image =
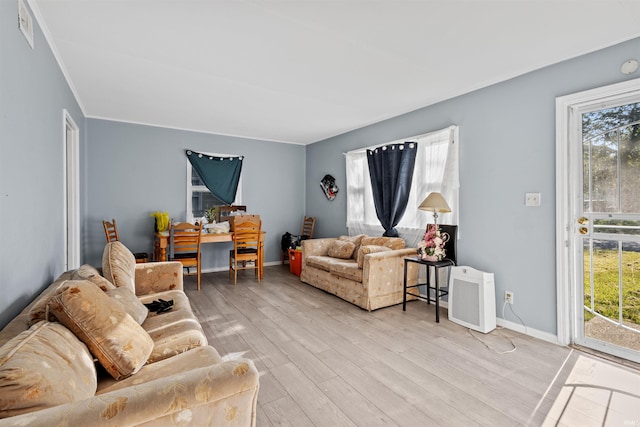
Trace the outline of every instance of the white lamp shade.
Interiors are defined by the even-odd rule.
[[[433,192],[429,194],[419,206],[418,209],[425,211],[440,213],[447,213],[452,211],[443,196],[438,192]]]

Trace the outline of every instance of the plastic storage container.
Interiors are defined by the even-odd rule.
[[[297,250],[289,249],[289,260],[290,272],[295,275],[300,276],[301,273],[302,255],[301,251]]]

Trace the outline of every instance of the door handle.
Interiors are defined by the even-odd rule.
[[[589,220],[588,218],[584,217],[579,217],[577,221],[579,225],[584,225],[588,224]]]
[[[588,228],[586,227],[580,227],[579,229],[579,233],[583,235],[588,234]]]

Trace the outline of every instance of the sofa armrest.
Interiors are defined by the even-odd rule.
[[[364,257],[363,272],[363,285],[369,297],[397,292],[402,292],[404,279],[404,257],[417,256],[417,248],[405,248],[403,249],[368,254]],[[418,278],[418,269],[416,263],[410,263],[407,276],[408,285],[413,285],[417,284]]]
[[[102,394],[84,400],[0,420],[0,427],[15,426],[87,425],[98,426],[135,425],[152,422],[162,419],[158,424],[165,425],[255,425],[256,404],[259,385],[259,374],[253,362],[248,359],[238,359],[219,363]]]
[[[171,261],[169,262],[156,262],[136,264],[135,271],[135,281],[136,295],[140,296],[160,292],[171,290],[183,290],[183,268],[180,262]]]

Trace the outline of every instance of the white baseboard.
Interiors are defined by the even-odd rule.
[[[525,327],[521,324],[510,321],[500,318],[496,318],[496,324],[505,328],[510,329],[541,340],[549,342],[553,344],[560,345],[557,336],[547,332],[542,331],[529,327]]]
[[[496,325],[545,341],[552,343],[552,344],[561,345],[559,341],[557,336],[547,332],[542,331],[529,327],[525,328],[522,324],[513,322],[502,318],[496,317]],[[440,304],[441,307],[448,309],[447,301],[441,301]]]
[[[201,273],[209,273],[226,271],[230,270],[229,269],[228,265],[224,267],[220,267],[203,269],[202,268]],[[281,261],[274,261],[272,262],[265,262],[264,264],[265,268],[267,266],[281,265]]]

